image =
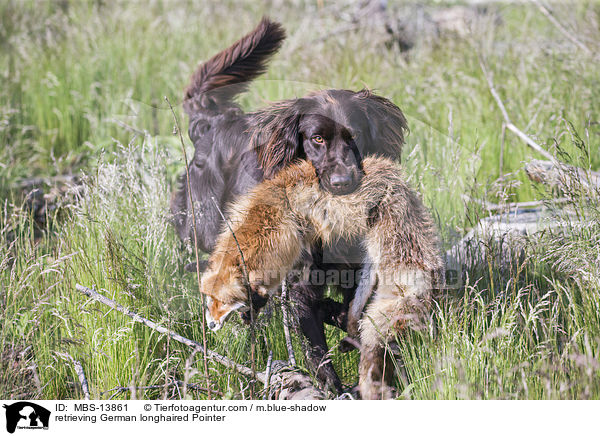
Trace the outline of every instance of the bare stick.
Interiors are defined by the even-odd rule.
[[[174,340],[190,347],[197,352],[206,353],[207,358],[224,366],[232,369],[245,376],[253,378],[264,385],[268,384],[266,371],[257,373],[251,369],[238,363],[207,348],[205,349],[200,343],[184,337],[145,318],[97,292],[80,284],[76,284],[76,289],[80,292],[92,299],[109,307],[131,318],[136,322],[140,323],[162,334],[169,335]],[[311,399],[318,399],[324,396],[323,392],[312,386],[311,378],[307,375],[301,374],[295,371],[287,372],[278,372],[268,377],[275,383],[280,383],[284,386],[291,386],[300,379],[306,384],[310,385],[315,394]],[[165,384],[156,385],[156,389],[165,389]],[[138,387],[132,386],[128,390],[134,391]],[[275,362],[273,361],[268,367],[274,366]],[[179,387],[181,382],[178,382],[174,387]],[[119,392],[118,387],[115,394],[116,396]],[[218,391],[210,390],[214,393],[218,393]],[[241,390],[243,396],[243,387]]]
[[[199,291],[201,287],[200,266],[198,248],[198,241],[196,219],[195,209],[191,191],[190,177],[189,172],[189,164],[182,134],[175,112],[168,98],[165,95],[165,99],[169,106],[172,113],[180,140],[184,158],[186,174],[186,178],[188,197],[192,214],[193,222],[194,247],[196,263],[196,272],[198,287]],[[206,387],[209,401],[211,398],[210,384],[207,359],[207,353],[203,353],[204,366]],[[205,349],[207,348],[205,318],[204,310],[202,310],[202,329],[203,345]],[[202,307],[205,308],[205,298],[203,294],[201,297]]]
[[[487,81],[490,92],[495,100],[503,116],[505,122],[506,128],[514,133],[533,149],[542,155],[547,159],[552,161],[558,163],[555,157],[543,148],[513,124],[503,103],[494,85],[492,78],[480,56],[479,62],[482,70]]]
[[[83,366],[80,361],[73,358],[70,354],[66,353],[58,353],[62,356],[71,361],[71,362],[78,377],[84,396],[84,400],[90,400],[89,386],[87,380]]]
[[[579,40],[560,23],[554,16],[550,10],[549,10],[537,0],[532,0],[533,3],[536,4],[539,9],[558,30],[574,44],[583,51],[588,54],[592,54],[591,50]]]
[[[285,278],[282,283],[282,293],[281,297],[282,301],[282,313],[283,321],[284,333],[288,354],[288,358],[289,362],[292,367],[296,367],[296,362],[295,355],[292,344],[289,323],[290,322],[288,310],[287,285],[287,281]]]
[[[122,121],[115,118],[107,118],[106,121],[114,123],[123,128],[130,131],[136,135],[140,135],[145,137],[148,133],[147,131],[143,131],[135,127],[129,125]]]
[[[190,347],[196,351],[205,354],[207,358],[212,360],[228,368],[234,369],[241,374],[246,376],[253,377],[253,373],[251,369],[237,363],[230,359],[204,347],[200,343],[184,337],[141,316],[99,293],[94,290],[76,283],[76,289],[85,295],[115,310],[120,312],[138,322],[160,333],[168,335],[174,340]],[[255,377],[259,382],[265,383],[264,373],[256,373]]]
[[[134,312],[122,306],[115,301],[91,289],[76,283],[75,288],[80,292],[88,297],[113,309],[148,327],[160,333],[168,335],[174,340],[187,346],[200,353],[206,353],[207,358],[224,366],[232,369],[245,376],[253,378],[266,386],[269,378],[276,383],[280,382],[284,385],[289,385],[294,383],[299,377],[307,383],[311,385],[313,389],[319,396],[315,395],[313,399],[322,398],[323,393],[312,386],[311,380],[307,375],[299,374],[295,372],[281,373],[277,372],[272,377],[270,374],[273,363],[272,359],[265,372],[256,372],[251,369],[213,351],[204,347],[199,343],[191,339],[186,338],[141,316]],[[156,385],[156,389],[165,389],[165,384],[160,385]],[[173,387],[179,387],[185,383],[177,382]],[[132,386],[127,390],[134,391],[138,387]],[[119,394],[119,388],[114,388],[116,391],[115,395]],[[218,391],[212,390],[206,394],[211,392],[218,393]],[[267,377],[266,371],[269,371],[269,376]],[[242,387],[242,396],[244,390]]]
[[[268,357],[265,373],[266,382],[265,383],[265,391],[263,396],[263,400],[264,400],[268,399],[269,395],[270,381],[272,364],[273,360],[273,351],[271,350]]]
[[[169,381],[170,357],[170,336],[167,336],[166,351],[167,351],[166,358],[166,364],[165,379],[163,396],[163,400],[167,400],[168,396],[168,389],[170,385]],[[168,319],[170,325],[170,315]]]
[[[227,219],[213,196],[210,196],[215,206],[221,217],[224,221],[233,238],[236,245],[241,258],[243,277],[247,291],[250,292],[250,286],[249,277],[245,260],[244,255],[236,235]],[[248,296],[250,301],[249,302],[251,305],[251,299],[249,294]]]

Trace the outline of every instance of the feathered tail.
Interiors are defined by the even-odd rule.
[[[236,95],[245,90],[250,82],[265,71],[267,61],[280,47],[285,37],[285,32],[281,25],[264,17],[256,28],[227,49],[219,53],[200,66],[193,75],[185,93],[184,108],[187,114],[191,116],[200,110],[209,109],[217,110],[221,107],[229,104]]]

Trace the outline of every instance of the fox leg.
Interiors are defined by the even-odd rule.
[[[386,298],[376,298],[370,303],[360,322],[360,331],[361,353],[359,365],[359,388],[362,399],[391,399],[393,393],[389,385],[391,373],[389,366],[384,368],[385,346],[391,335],[392,320],[395,314],[396,301]]]
[[[397,335],[407,328],[415,329],[421,327],[425,315],[428,311],[431,292],[421,281],[405,281],[403,286],[383,277],[379,277],[378,287],[375,296],[365,311],[360,323],[361,356],[359,366],[359,388],[363,399],[385,399],[392,398],[393,392],[389,385],[394,371],[393,365],[385,362],[385,353],[388,342],[394,340]]]

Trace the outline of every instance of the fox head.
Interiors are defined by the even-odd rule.
[[[247,292],[241,282],[241,278],[236,268],[226,268],[218,271],[209,269],[202,275],[200,291],[207,296],[206,319],[208,327],[213,331],[219,330],[232,312],[238,310],[242,311],[248,308],[247,301],[248,297]]]
[[[225,322],[234,311],[238,311],[245,312],[249,310],[249,308],[244,302],[224,303],[207,295],[206,304],[206,322],[209,329],[215,332],[221,329]]]
[[[209,268],[202,275],[200,291],[207,296],[206,318],[208,327],[213,331],[218,331],[223,325],[232,312],[236,311],[241,312],[243,321],[248,323],[266,304],[272,291],[266,288],[259,276],[252,272],[250,274],[250,280],[254,283],[250,287],[250,293],[243,283],[242,274],[239,268],[232,266],[222,266],[218,269]],[[250,308],[254,309],[251,314]]]

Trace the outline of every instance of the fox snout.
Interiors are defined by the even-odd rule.
[[[237,302],[229,304],[228,303],[224,303],[209,296],[207,296],[206,305],[207,303],[206,314],[206,322],[208,327],[211,331],[215,332],[221,329],[225,322],[234,311],[244,311],[249,309],[244,302]]]

